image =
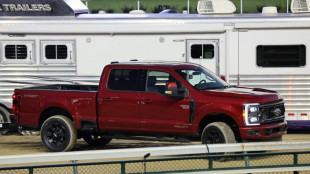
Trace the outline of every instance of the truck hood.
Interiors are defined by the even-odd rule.
[[[266,103],[274,102],[282,100],[282,97],[275,91],[259,88],[239,87],[228,87],[230,88],[221,89],[217,89],[206,91],[204,93],[209,96],[226,97],[236,98],[241,99],[245,99],[249,101],[250,102],[257,102],[261,104]]]

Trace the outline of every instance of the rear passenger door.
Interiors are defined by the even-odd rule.
[[[189,99],[178,99],[165,96],[165,86],[168,81],[172,81],[177,82],[178,87],[181,87],[182,85],[179,81],[167,72],[159,70],[150,70],[147,72],[146,85],[145,92],[141,92],[140,117],[140,126],[141,130],[146,131],[152,132],[175,133],[182,133],[189,132],[190,103]]]
[[[107,86],[102,88],[101,92],[98,95],[98,116],[100,129],[107,130],[132,130],[136,131],[139,127],[139,104],[140,92],[144,90],[144,86],[140,87],[138,86],[138,82],[142,73],[140,72],[143,70],[133,69],[111,69],[109,75],[108,79]]]

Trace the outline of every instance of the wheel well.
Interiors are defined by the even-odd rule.
[[[200,122],[198,129],[198,133],[201,137],[202,132],[206,125],[213,122],[223,122],[227,124],[233,131],[235,135],[236,140],[237,142],[241,142],[242,141],[240,133],[238,126],[238,124],[229,116],[224,114],[218,113],[214,113],[212,114],[206,115]]]
[[[73,120],[71,114],[69,112],[62,108],[58,107],[52,107],[45,109],[41,114],[40,116],[38,128],[40,129],[45,120],[52,116],[57,115],[62,115],[67,117],[71,119],[72,120]]]
[[[12,113],[12,109],[7,107],[6,105],[0,103],[0,107],[1,107],[5,109],[10,113]]]

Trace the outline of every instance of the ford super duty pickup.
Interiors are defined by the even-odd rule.
[[[284,114],[285,110],[283,99],[277,92],[263,89],[231,86],[220,78],[199,65],[187,63],[141,63],[137,62],[121,63],[116,62],[106,66],[102,73],[99,86],[83,85],[52,85],[19,89],[15,89],[13,96],[13,113],[11,119],[25,130],[40,130],[42,142],[49,151],[67,151],[73,148],[78,138],[83,138],[89,145],[105,145],[115,138],[136,139],[161,141],[186,141],[201,140],[203,144],[222,143],[230,143],[256,140],[281,140],[282,135],[286,133],[287,125]]]

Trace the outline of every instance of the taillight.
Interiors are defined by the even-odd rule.
[[[18,106],[20,99],[20,95],[14,94],[12,96],[13,101],[12,108],[13,113],[18,114],[19,114],[19,106],[18,108],[19,104]]]

